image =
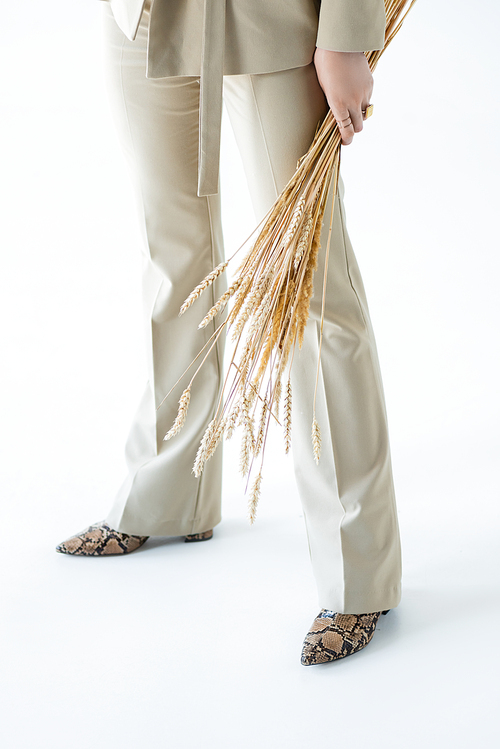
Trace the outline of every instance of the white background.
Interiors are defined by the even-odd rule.
[[[2,650],[0,717],[4,745],[10,749],[144,746],[291,749],[337,744],[391,748],[496,746],[499,739],[497,716],[499,588],[499,303],[498,176],[500,172],[498,35],[500,8],[496,0],[420,0],[376,73],[375,114],[342,158],[350,232],[367,289],[385,383],[404,555],[404,598],[399,608],[383,618],[372,644],[353,659],[306,669],[299,662],[302,639],[318,610],[298,497],[278,439],[269,458],[257,524],[247,526],[242,485],[227,451],[223,522],[210,543],[187,546],[178,539],[155,539],[131,557],[94,560],[56,555],[54,545],[105,515],[124,473],[123,443],[146,376],[141,358],[138,231],[128,174],[111,123],[101,71],[99,3],[25,2],[3,8],[0,59],[2,245],[0,283],[1,352]],[[225,118],[222,182],[227,250],[239,245],[254,221],[232,136]]]

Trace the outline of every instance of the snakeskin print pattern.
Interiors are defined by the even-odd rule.
[[[378,612],[358,615],[336,613],[323,609],[314,621],[304,641],[302,652],[301,663],[306,666],[334,661],[356,653],[367,645],[373,637],[377,623],[382,612]]]
[[[196,534],[186,535],[185,542],[195,542],[208,540],[213,537],[213,529],[200,533]]]
[[[111,528],[104,521],[90,526],[80,533],[73,536],[56,547],[57,552],[74,555],[89,556],[117,555],[129,553],[136,550],[145,543],[149,536],[143,536],[131,535],[116,531]],[[213,529],[204,532],[185,536],[185,542],[196,542],[208,540],[213,537]]]
[[[80,533],[73,536],[56,547],[57,552],[74,555],[91,556],[117,555],[129,553],[137,549],[144,544],[149,537],[145,536],[130,535],[111,529],[104,521],[90,526]]]

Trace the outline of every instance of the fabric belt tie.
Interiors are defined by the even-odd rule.
[[[225,0],[204,0],[204,12],[201,65],[199,119],[198,196],[206,196],[218,193],[222,107],[223,97],[223,78],[225,35]]]

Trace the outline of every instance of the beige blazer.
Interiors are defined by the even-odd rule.
[[[150,7],[148,39],[147,77],[154,78],[173,76],[200,76],[201,91],[200,108],[199,195],[218,193],[218,172],[223,75],[252,74],[265,73],[307,65],[312,61],[315,47],[343,51],[364,51],[382,48],[384,43],[385,15],[384,0],[151,0],[107,0],[119,27],[131,41],[135,38],[144,6]]]

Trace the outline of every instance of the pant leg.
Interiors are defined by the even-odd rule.
[[[147,41],[148,7],[144,11],[136,40],[130,42],[117,27],[108,4],[102,3],[106,79],[111,107],[120,139],[130,165],[144,241],[143,263],[144,317],[149,379],[127,440],[126,455],[129,473],[119,491],[107,520],[113,528],[128,533],[148,535],[178,535],[201,532],[220,522],[221,450],[209,461],[201,477],[196,479],[191,470],[199,443],[206,425],[213,417],[220,390],[222,342],[205,364],[196,381],[185,426],[177,436],[167,442],[162,440],[176,416],[178,399],[188,380],[184,379],[158,411],[159,404],[214,331],[214,324],[199,332],[196,326],[224,289],[222,280],[206,293],[179,319],[180,305],[192,289],[223,257],[219,196],[197,197],[199,81],[196,77],[153,79],[145,78]]]
[[[311,445],[312,410],[319,342],[324,259],[332,198],[330,194],[322,236],[322,246],[309,320],[302,349],[296,352],[292,369],[293,409],[293,450],[295,471],[304,512],[312,563],[321,607],[344,613],[365,613],[393,608],[399,603],[401,570],[399,534],[392,477],[385,405],[376,349],[361,277],[345,227],[345,215],[342,200],[336,201],[329,260],[321,364],[316,411],[322,434],[322,449],[319,467],[314,462]],[[297,161],[311,143],[317,123],[326,113],[326,103],[312,65],[268,74],[227,77],[225,81],[225,102],[242,156],[258,220],[264,215],[295,170]]]

